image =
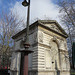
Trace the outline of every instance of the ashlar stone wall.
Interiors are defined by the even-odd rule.
[[[55,75],[55,72],[57,74],[57,72],[61,74],[59,74],[57,75],[62,75],[67,74],[65,75],[70,75],[70,74],[69,70],[70,71],[69,58],[67,48],[66,38],[63,37],[59,35],[54,33],[42,28],[43,27],[39,27],[38,30],[38,71],[39,71],[38,75],[51,75],[49,74],[54,75]]]

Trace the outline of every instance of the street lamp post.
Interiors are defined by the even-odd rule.
[[[30,46],[29,41],[29,23],[30,11],[30,0],[28,0],[28,2],[25,0],[22,2],[22,5],[26,7],[27,6],[28,7],[27,20],[26,33],[26,39],[24,39],[24,48],[26,49],[21,51],[24,56],[23,57],[23,64],[22,68],[23,72],[22,70],[23,74],[24,75],[28,75],[28,54],[32,53],[34,51],[28,50]]]
[[[24,47],[27,48],[26,46],[30,47],[29,46],[29,24],[30,12],[30,0],[28,2],[25,0],[22,2],[22,4],[25,8],[26,7],[28,6],[28,10],[27,17],[27,21],[26,34],[26,41],[24,43]]]

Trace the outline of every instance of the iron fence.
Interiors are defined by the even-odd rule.
[[[1,55],[0,58],[0,69],[10,69],[10,59],[8,55]]]

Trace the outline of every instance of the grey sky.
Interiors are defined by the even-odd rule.
[[[59,23],[60,21],[58,17],[59,13],[59,9],[57,7],[59,6],[51,2],[51,0],[31,0],[31,7],[30,16],[30,20],[31,24],[33,20],[33,23],[37,18],[40,19],[50,19],[57,20]],[[21,3],[22,2],[16,2],[16,4],[11,8],[10,9],[13,13],[14,14],[20,15],[19,16],[19,18],[24,18],[26,20],[27,11],[27,7],[23,7]]]

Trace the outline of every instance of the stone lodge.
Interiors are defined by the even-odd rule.
[[[30,50],[32,50],[35,52],[31,54],[29,54],[29,62],[28,60],[29,64],[28,62],[29,66],[28,64],[29,71],[28,74],[31,75],[70,75],[70,68],[69,57],[67,48],[67,44],[66,39],[68,36],[66,33],[61,27],[55,20],[39,20],[30,25],[29,32],[29,39],[30,43],[31,47],[30,45]],[[11,75],[18,75],[20,74],[21,60],[22,59],[21,56],[22,56],[21,53],[17,52],[19,53],[13,52],[12,54],[11,69]],[[26,29],[25,29],[21,31],[12,37],[14,40],[15,45],[14,46],[14,51],[18,50],[22,50],[23,49],[23,45],[22,41],[24,38],[26,34]]]

